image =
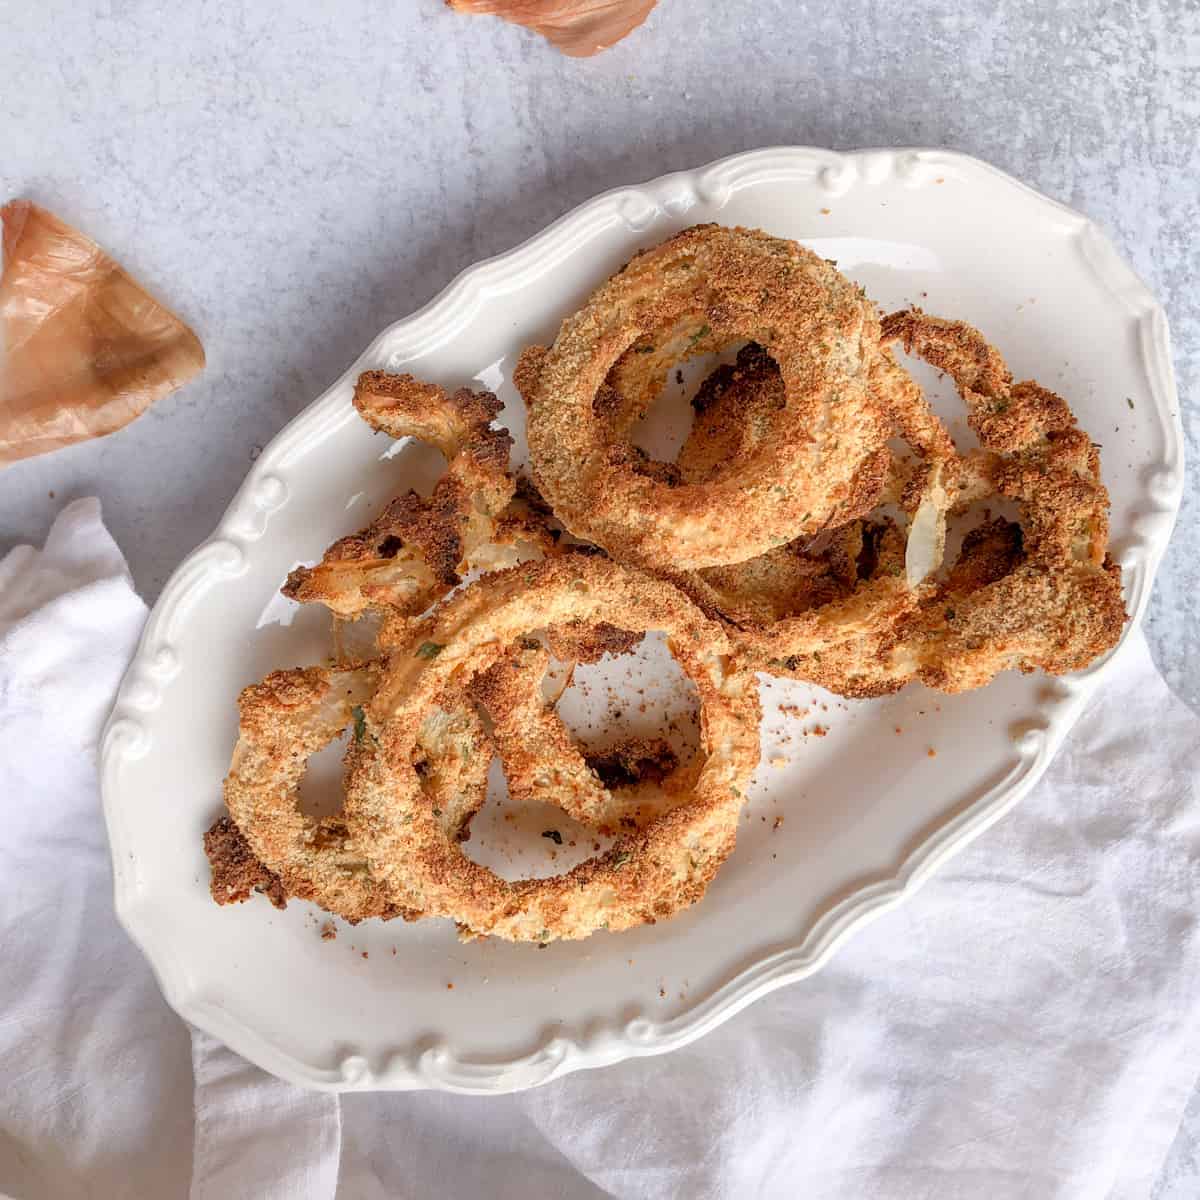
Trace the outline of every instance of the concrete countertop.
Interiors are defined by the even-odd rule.
[[[204,376],[117,435],[0,470],[0,548],[42,539],[55,513],[69,498],[96,493],[143,595],[152,601],[181,557],[210,532],[260,447],[343,370],[381,327],[421,306],[464,266],[516,244],[589,195],[756,146],[791,142],[835,147],[938,145],[981,156],[1102,224],[1169,309],[1190,461],[1200,449],[1200,420],[1191,401],[1200,378],[1200,212],[1196,181],[1200,150],[1200,14],[1192,0],[1145,0],[1048,6],[1038,0],[812,5],[791,0],[730,0],[717,6],[664,0],[640,32],[596,60],[565,60],[535,37],[490,18],[456,17],[437,0],[348,0],[327,9],[293,0],[258,6],[0,1],[0,199],[28,195],[84,229],[195,326],[209,354]],[[1176,692],[1200,710],[1200,488],[1191,474],[1176,536],[1160,574],[1145,626],[1157,661]],[[1200,1195],[1200,1101],[1195,1098],[1155,1195],[1170,1200]]]

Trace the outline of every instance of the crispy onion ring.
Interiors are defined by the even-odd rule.
[[[491,536],[470,550],[463,567],[471,573],[484,573],[563,553],[566,547],[561,540],[561,531],[551,525],[548,512],[528,481],[517,479],[515,494],[493,523]],[[385,652],[389,643],[403,638],[405,630],[413,618],[413,604],[397,605],[380,604],[351,617],[333,616],[334,660],[340,664],[365,661]],[[441,584],[425,593],[430,604],[453,589],[450,584]]]
[[[219,904],[240,902],[261,891],[280,909],[290,897],[323,901],[352,921],[374,915],[387,919],[402,913],[364,877],[364,863],[341,815],[311,821],[298,812],[298,792],[308,758],[350,728],[357,742],[367,734],[362,711],[381,675],[382,662],[368,662],[331,669],[313,668],[276,672],[241,693],[239,741],[226,785],[227,812],[205,834],[205,850],[212,866],[211,893]],[[695,777],[690,767],[680,768],[670,745],[660,738],[626,738],[601,749],[579,750],[553,709],[570,678],[570,668],[562,673],[552,695],[545,691],[550,651],[538,641],[517,645],[494,666],[476,677],[457,701],[444,700],[424,722],[414,763],[435,817],[454,840],[469,840],[471,820],[485,801],[489,761],[498,753],[514,800],[554,804],[592,830],[605,835],[643,827]],[[605,653],[623,654],[641,639],[602,624],[585,630],[573,624],[547,632],[557,654],[569,653],[575,661],[596,661]],[[493,725],[487,732],[473,705],[479,705]]]
[[[243,691],[239,699],[240,728],[224,791],[228,814],[258,863],[278,882],[281,895],[310,900],[354,922],[372,916],[388,918],[403,914],[390,893],[370,875],[365,848],[342,814],[315,820],[301,812],[298,791],[310,757],[333,742],[349,727],[354,731],[348,756],[364,753],[366,736],[364,710],[381,676],[377,663],[333,669],[314,667],[275,672]],[[433,820],[448,839],[459,840],[486,797],[488,765],[492,756],[486,733],[473,709],[430,707],[413,741],[410,763]]]
[[[540,688],[530,686],[530,680],[545,677],[551,651],[534,640],[518,647],[497,664],[473,678],[467,692],[483,706],[492,720],[491,736],[503,765],[511,799],[554,805],[589,829],[608,835],[643,827],[696,781],[692,764],[681,766],[663,739],[627,739],[600,752],[583,750],[576,742]],[[615,654],[631,648],[629,637],[608,640]],[[576,661],[595,660],[600,654],[587,653],[576,657]],[[592,649],[605,647],[603,637]]]
[[[530,457],[535,481],[566,528],[619,558],[653,568],[693,569],[743,560],[803,534],[816,534],[837,516],[841,522],[872,508],[884,482],[887,461],[885,421],[872,394],[872,373],[879,354],[879,324],[872,304],[831,265],[796,244],[754,230],[696,226],[637,256],[565,321],[549,351],[533,348],[524,355],[515,379],[527,398]],[[647,412],[671,363],[749,339],[762,345],[779,366],[786,403],[769,419],[769,434],[711,479],[674,488],[637,470],[623,444],[625,430],[596,404],[607,382],[629,404],[626,415]]]
[[[774,659],[773,671],[781,673],[776,641],[789,637],[794,617],[807,640],[817,638],[826,618],[837,639],[892,623],[916,609],[921,596],[915,587],[942,563],[949,492],[962,473],[953,441],[917,385],[884,347],[872,368],[872,392],[892,431],[916,453],[916,462],[891,461],[887,488],[880,499],[892,502],[909,514],[907,533],[889,518],[861,519],[793,541],[744,562],[673,574],[669,576],[709,613],[729,623],[735,643],[743,652],[750,647],[757,665]],[[694,424],[674,464],[640,461],[638,467],[673,485],[710,479],[728,461],[769,437],[771,415],[787,403],[778,367],[762,347],[752,343],[740,350],[735,363],[714,369],[693,397]],[[631,429],[629,414],[633,407],[611,381],[604,400],[615,428]],[[625,385],[648,386],[633,361],[621,377]],[[914,556],[914,540],[927,542]]]
[[[618,828],[626,835],[611,852],[553,880],[506,883],[461,855],[456,844],[486,793],[487,739],[473,714],[434,703],[404,726],[418,733],[408,752],[408,797],[416,801],[409,823],[437,831],[437,847],[445,854],[451,845],[479,900],[478,876],[501,892],[518,892],[524,911],[491,915],[509,930],[487,927],[478,913],[415,906],[413,885],[382,884],[379,860],[363,852],[376,837],[378,816],[360,815],[354,783],[379,772],[382,757],[394,772],[395,734],[390,721],[377,730],[369,715],[382,701],[371,696],[382,669],[375,663],[336,671],[314,668],[273,674],[241,695],[241,732],[226,786],[227,808],[267,879],[278,880],[280,895],[311,899],[353,921],[372,916],[454,915],[468,933],[493,932],[523,940],[585,935],[601,927],[621,928],[667,915],[698,898],[733,844],[744,785],[757,760],[757,701],[751,677],[725,673],[719,631],[668,585],[595,558],[576,556],[542,565],[539,590],[552,641],[592,658],[609,649],[628,649],[632,635],[589,617],[596,609],[654,621],[687,642],[675,647],[705,696],[703,739],[721,742],[700,767],[677,768],[672,760],[662,764],[662,791],[673,793],[669,807],[647,806],[642,789],[621,788],[623,768],[633,777],[647,760],[662,759],[662,747],[650,743],[612,748],[605,756],[582,756],[540,694],[528,684],[544,670],[547,651],[533,643],[505,651],[485,641],[482,656],[496,660],[472,676],[468,687],[496,720],[494,736],[517,797],[549,800],[594,829]],[[316,822],[300,813],[296,797],[307,757],[332,741],[353,720],[357,733],[348,753],[351,780],[342,814]],[[412,630],[414,638],[452,626],[469,639],[480,616],[477,591],[504,591],[502,613],[520,629],[525,566],[472,584]],[[448,652],[411,641],[394,653],[385,683],[394,686],[397,659],[432,664]],[[540,775],[553,765],[565,771],[581,788],[547,787]],[[557,924],[548,923],[568,880],[580,893]],[[402,871],[430,862],[428,852],[411,847]],[[601,786],[594,771],[605,773],[605,760],[618,771],[611,789]],[[688,847],[686,867],[667,852],[677,837]],[[456,686],[443,679],[428,695],[454,695]],[[586,907],[598,903],[604,914],[587,917]],[[433,883],[425,879],[415,893],[424,896]],[[464,608],[467,624],[449,614]]]
[[[1099,455],[1062,398],[1031,381],[1014,384],[1002,359],[977,330],[961,322],[940,320],[913,310],[891,315],[884,323],[884,340],[895,340],[953,377],[983,449],[958,460],[959,475],[950,485],[952,511],[989,494],[1019,502],[1021,522],[993,521],[970,534],[945,581],[925,583],[917,609],[891,620],[868,608],[859,594],[796,619],[776,635],[743,640],[742,648],[767,666],[853,696],[880,695],[915,679],[948,693],[983,686],[1003,669],[1042,670],[1055,675],[1081,669],[1115,645],[1126,620],[1118,566],[1106,556],[1108,497],[1100,478]]]
[[[436,385],[420,382],[411,376],[369,371],[360,376],[355,389],[354,406],[371,427],[396,439],[411,437],[434,445],[447,459],[447,468],[428,500],[411,491],[393,500],[364,530],[333,543],[317,566],[296,568],[282,590],[288,597],[301,602],[320,602],[340,618],[355,618],[371,609],[385,608],[404,614],[420,613],[471,569],[473,556],[494,544],[516,485],[508,473],[510,434],[490,425],[502,406],[493,394],[460,389],[451,394]]]
[[[374,752],[354,756],[349,769],[344,817],[354,837],[366,849],[369,874],[403,913],[454,917],[470,934],[534,941],[583,937],[601,928],[620,929],[664,918],[697,901],[733,847],[744,790],[758,759],[758,703],[754,678],[732,667],[725,632],[666,582],[593,556],[569,555],[483,577],[446,600],[412,628],[408,641],[390,653],[386,675],[365,710],[367,734]],[[508,882],[467,858],[435,817],[410,759],[428,712],[448,687],[464,685],[499,662],[513,641],[532,630],[574,621],[589,624],[604,621],[629,630],[661,629],[700,696],[702,762],[693,785],[675,806],[635,833],[623,834],[612,849],[557,877]]]
[[[917,602],[912,593],[912,536],[905,541],[892,520],[854,521],[791,542],[744,562],[673,575],[676,582],[707,610],[742,628],[770,630],[796,612],[809,612],[871,583],[871,598],[862,600],[864,609],[874,609],[891,619]],[[917,582],[940,564],[945,537],[945,481],[957,474],[957,456],[948,432],[930,409],[919,388],[884,349],[874,367],[873,390],[894,432],[917,454],[917,463],[904,466],[893,460],[884,496],[910,514],[911,529],[932,506],[935,544],[925,556]],[[735,364],[717,368],[704,382],[692,401],[697,418],[672,470],[687,481],[720,469],[721,460],[764,436],[765,415],[785,403],[778,367],[762,348],[752,344],[740,351]],[[869,564],[869,573],[860,578],[860,566]],[[902,568],[896,568],[897,546]]]

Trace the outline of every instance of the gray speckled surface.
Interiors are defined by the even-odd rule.
[[[437,0],[348,0],[323,12],[302,0],[196,5],[0,0],[0,198],[27,194],[88,231],[195,325],[210,356],[205,376],[118,435],[0,471],[0,546],[42,538],[55,512],[69,497],[97,493],[143,593],[153,599],[178,560],[212,529],[259,447],[336,376],[383,325],[419,307],[470,262],[510,247],[593,193],[762,144],[943,145],[985,158],[1098,220],[1167,305],[1191,462],[1200,448],[1200,419],[1192,401],[1200,375],[1200,202],[1200,10],[1192,0],[1091,3],[858,0],[828,6],[787,0],[663,1],[643,30],[598,60],[564,60],[535,38],[492,19],[455,17]],[[1153,650],[1171,685],[1200,710],[1200,493],[1193,477],[1146,623]],[[1200,1195],[1200,1098],[1193,1102],[1156,1194],[1163,1200]]]

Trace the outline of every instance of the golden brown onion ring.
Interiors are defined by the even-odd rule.
[[[800,538],[744,562],[670,574],[671,578],[709,613],[729,622],[736,645],[788,637],[790,618],[800,617],[807,645],[817,638],[826,618],[833,641],[851,639],[916,609],[920,598],[908,569],[913,539],[889,518],[859,519],[811,537]],[[752,343],[740,350],[735,363],[714,369],[692,399],[696,419],[675,464],[639,463],[673,486],[712,477],[729,460],[750,450],[769,434],[771,418],[786,402],[780,370],[762,347]],[[920,390],[884,348],[873,369],[872,389],[892,431],[916,453],[917,462],[893,461],[887,498],[910,514],[910,530],[932,512],[933,531],[915,584],[940,565],[951,484],[962,473],[952,440]],[[634,406],[617,389],[614,372],[604,398],[615,428],[631,429],[628,414]],[[648,386],[633,358],[623,368],[622,386]]]
[[[506,430],[490,428],[501,406],[495,395],[460,389],[453,393],[411,377],[370,370],[359,377],[353,401],[360,415],[374,428],[397,439],[412,437],[435,446],[447,459],[447,468],[428,500],[410,492],[396,498],[362,531],[333,543],[317,566],[294,569],[282,591],[296,601],[322,603],[340,618],[354,618],[371,609],[384,608],[404,614],[419,613],[470,570],[472,556],[493,542],[497,525],[514,494],[515,485],[507,470],[511,439]]]
[[[511,799],[554,805],[588,828],[609,836],[623,830],[642,828],[661,811],[663,798],[676,796],[695,782],[691,765],[680,767],[663,741],[642,739],[634,746],[627,741],[600,753],[579,746],[539,687],[529,685],[545,676],[551,651],[531,639],[472,680],[467,693],[483,705],[492,721],[490,736],[502,761]],[[652,772],[658,778],[646,780],[646,764],[667,768]],[[613,642],[617,654],[629,649],[629,641]],[[624,760],[627,770],[606,771],[606,765],[618,766]],[[623,774],[633,786],[619,786]]]
[[[968,541],[945,582],[924,584],[917,610],[895,615],[869,611],[861,595],[792,621],[768,635],[743,638],[742,648],[770,669],[810,680],[846,695],[875,695],[897,689],[914,678],[948,693],[981,686],[1005,669],[1042,670],[1055,675],[1081,669],[1117,644],[1126,619],[1118,567],[1106,556],[1108,497],[1100,478],[1099,454],[1061,398],[1032,381],[1014,384],[1002,359],[977,330],[960,322],[944,321],[913,310],[892,315],[884,323],[884,340],[897,340],[954,378],[984,450],[961,459],[952,505],[956,509],[981,496],[994,495],[1019,502],[1020,526],[994,522]]]
[[[351,729],[348,760],[374,751],[363,712],[381,675],[376,663],[334,669],[313,667],[272,673],[261,682],[245,689],[239,698],[240,728],[224,791],[228,815],[260,864],[278,881],[282,896],[311,900],[353,922],[375,915],[384,919],[402,914],[390,891],[373,878],[360,836],[349,827],[344,813],[315,820],[301,812],[298,791],[310,757]],[[449,840],[459,839],[486,796],[487,772],[493,751],[474,709],[457,705],[428,708],[412,745],[410,764],[434,821]]]
[[[872,373],[879,355],[879,324],[872,305],[835,268],[795,243],[751,230],[697,225],[635,258],[564,322],[552,348],[527,352],[516,375],[529,407],[527,426],[533,477],[557,516],[572,533],[602,546],[616,557],[655,569],[692,569],[747,559],[778,545],[861,514],[875,503],[886,473],[886,423],[872,394]],[[670,365],[686,357],[719,350],[741,340],[762,344],[779,366],[786,403],[770,420],[770,433],[713,479],[674,488],[637,470],[622,445],[626,438],[594,404],[615,366],[613,385],[635,413],[647,411]],[[622,374],[621,359],[628,363],[640,355],[642,364]]]
[[[486,798],[488,766],[495,752],[500,757],[512,799],[553,804],[591,829],[604,835],[645,826],[695,775],[690,767],[680,768],[672,750],[663,739],[626,739],[601,750],[577,748],[553,708],[571,674],[566,670],[556,695],[547,696],[542,685],[550,651],[533,640],[517,646],[495,666],[475,677],[459,701],[441,703],[424,724],[415,763],[434,815],[457,841],[468,840],[471,820]],[[342,733],[349,715],[353,736],[360,741],[366,733],[362,708],[380,675],[380,663],[345,666],[338,673],[318,668],[276,673],[242,693],[239,745],[228,787],[230,804],[252,830],[254,846],[278,835],[280,825],[296,834],[298,776],[277,773],[292,747],[301,775],[309,753]],[[362,876],[362,862],[340,816],[304,824],[305,853],[279,876],[262,861],[231,815],[223,816],[205,833],[204,844],[212,868],[211,893],[218,904],[240,902],[261,891],[280,909],[294,896],[318,900],[330,890],[319,877],[351,875],[353,898],[346,910],[354,921],[365,915],[399,915]],[[554,638],[560,654],[564,646],[592,662],[607,652],[622,653],[631,648],[629,637],[602,624],[593,631],[574,627]],[[281,788],[283,816],[275,816],[271,788]],[[472,706],[480,704],[493,726],[487,734]]]
[[[709,612],[719,615],[738,628],[769,630],[784,619],[848,597],[870,580],[887,578],[875,587],[877,608],[893,617],[903,607],[917,602],[901,579],[906,545],[893,521],[879,519],[870,521],[858,520],[783,545],[744,562],[671,575],[678,584]],[[697,418],[674,466],[682,480],[702,478],[721,468],[719,463],[766,436],[767,416],[785,403],[779,369],[761,347],[750,345],[741,350],[734,364],[717,368],[704,382],[693,400]],[[898,459],[890,471],[891,501],[917,515],[930,495],[938,497],[936,509],[944,540],[944,494],[941,482],[957,470],[953,443],[916,386],[884,350],[876,367],[875,392],[895,433],[915,451],[919,461],[901,470]],[[940,564],[937,556],[928,569]]]
[[[668,583],[595,556],[569,555],[482,577],[443,602],[412,628],[407,642],[390,653],[387,673],[365,710],[367,732],[378,752],[354,758],[348,778],[344,818],[366,850],[370,874],[405,913],[452,917],[472,934],[533,941],[583,937],[601,928],[620,929],[664,918],[699,899],[733,846],[743,794],[758,757],[758,701],[753,677],[733,668],[726,633]],[[636,833],[623,835],[610,850],[557,877],[508,882],[468,859],[434,816],[411,763],[412,750],[431,706],[452,686],[461,687],[497,663],[515,640],[532,630],[574,621],[590,624],[605,620],[622,629],[666,631],[671,649],[700,694],[702,763],[693,786],[677,805]]]

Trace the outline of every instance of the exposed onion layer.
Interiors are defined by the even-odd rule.
[[[866,611],[857,595],[832,610],[791,622],[786,637],[766,638],[745,646],[759,661],[848,695],[875,695],[897,689],[914,678],[948,693],[982,686],[1006,668],[1060,674],[1084,668],[1118,642],[1125,620],[1119,568],[1107,555],[1108,495],[1100,479],[1099,450],[1078,426],[1065,400],[1032,381],[1014,384],[1002,359],[977,330],[961,322],[939,320],[914,310],[894,314],[884,322],[884,339],[898,341],[952,376],[967,406],[969,423],[978,435],[983,449],[960,459],[948,491],[952,511],[989,495],[1019,502],[1019,524],[999,518],[970,533],[945,579],[922,584],[919,605],[892,618]]]
[[[471,556],[490,543],[516,487],[507,469],[511,439],[506,430],[490,427],[501,406],[495,395],[462,389],[452,393],[409,376],[370,371],[359,377],[353,401],[360,415],[375,429],[398,439],[411,437],[436,447],[447,459],[447,469],[427,500],[410,491],[394,499],[368,527],[331,545],[318,565],[293,570],[283,590],[293,600],[322,603],[339,617],[354,618],[371,609],[385,608],[399,613],[419,613],[470,569]]]

